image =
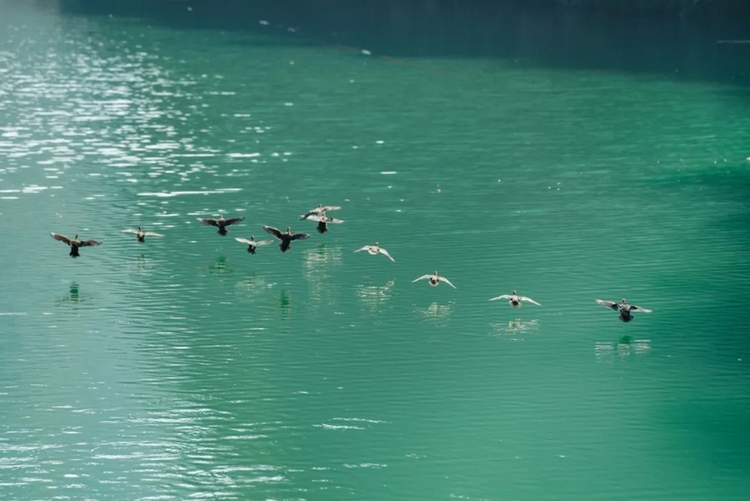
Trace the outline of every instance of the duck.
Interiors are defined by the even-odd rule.
[[[286,232],[282,232],[278,229],[267,225],[262,226],[265,231],[281,241],[278,248],[283,252],[288,251],[291,247],[291,242],[294,240],[311,238],[310,235],[306,233],[291,233],[291,227],[287,227]]]
[[[221,214],[219,219],[207,218],[197,218],[197,220],[206,225],[214,226],[219,228],[218,233],[222,236],[226,236],[229,231],[225,228],[231,225],[236,224],[244,220],[244,217],[239,217],[226,219]]]
[[[339,224],[345,222],[339,219],[327,216],[325,212],[321,212],[320,214],[315,215],[315,214],[307,216],[305,219],[319,222],[318,223],[316,230],[322,234],[328,231],[328,224],[330,223]]]
[[[382,254],[384,255],[393,262],[396,260],[389,254],[387,250],[379,246],[378,241],[373,245],[366,245],[359,249],[354,251],[355,252],[367,251],[371,255],[375,255]]]
[[[145,243],[145,236],[163,237],[163,235],[158,233],[147,231],[142,231],[142,228],[140,226],[136,229],[130,229],[120,230],[123,232],[131,233],[135,233],[137,242],[141,243]]]
[[[425,279],[428,279],[431,286],[438,286],[441,281],[446,283],[455,289],[458,289],[446,278],[438,275],[437,270],[432,274],[427,274],[420,277],[412,281],[412,283]]]
[[[241,243],[248,245],[247,252],[255,255],[257,245],[258,246],[273,244],[273,240],[264,240],[256,241],[253,235],[250,239],[240,238],[235,238],[235,240]]]
[[[620,303],[613,301],[595,299],[596,303],[618,312],[620,320],[627,323],[634,319],[631,313],[636,312],[650,313],[653,311],[636,305],[628,304],[625,298],[622,298]]]
[[[509,305],[515,308],[518,308],[522,306],[521,302],[529,302],[533,304],[541,306],[541,304],[535,301],[528,297],[524,296],[519,296],[514,289],[511,294],[507,294],[492,298],[489,300],[491,301],[503,299],[508,299]]]
[[[97,246],[102,245],[100,241],[90,239],[86,240],[79,240],[77,233],[73,239],[72,239],[64,235],[51,232],[50,235],[55,239],[61,241],[70,246],[70,251],[69,255],[73,258],[81,257],[78,250],[80,247],[91,246]]]
[[[339,210],[342,208],[339,206],[324,206],[319,203],[317,207],[308,211],[304,214],[300,216],[300,220],[304,220],[309,218],[311,216],[316,215],[320,215],[323,213],[331,211]]]

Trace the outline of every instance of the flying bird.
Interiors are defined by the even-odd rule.
[[[310,238],[310,235],[305,233],[291,233],[291,228],[287,226],[286,232],[282,232],[278,229],[274,227],[263,225],[263,229],[268,233],[280,240],[279,249],[283,252],[288,251],[291,247],[291,241]]]
[[[619,319],[624,322],[629,322],[633,320],[632,313],[635,312],[651,313],[653,311],[636,305],[627,304],[625,297],[620,303],[610,301],[595,299],[597,303],[619,313]]]
[[[383,254],[392,261],[395,262],[395,259],[389,254],[387,250],[379,246],[378,241],[373,245],[366,245],[359,249],[354,251],[355,252],[367,251],[369,255],[374,255]]]
[[[218,233],[224,237],[228,232],[226,227],[240,222],[244,220],[244,217],[241,217],[225,219],[222,214],[219,219],[207,218],[197,218],[197,220],[206,225],[214,226],[219,228]]]
[[[438,275],[437,270],[432,274],[427,274],[420,277],[412,281],[412,283],[425,279],[428,279],[431,286],[438,286],[440,282],[445,282],[456,290],[456,287],[446,278]]]
[[[310,215],[305,218],[306,220],[310,220],[318,222],[317,231],[322,234],[328,231],[328,223],[339,224],[345,222],[339,219],[327,216],[325,212],[323,212],[317,215]]]
[[[87,240],[78,240],[78,234],[72,239],[64,235],[51,232],[50,235],[55,239],[61,241],[71,247],[69,255],[73,258],[81,257],[78,250],[80,247],[93,246],[99,246],[101,242],[94,240],[89,239]]]
[[[318,204],[316,208],[310,210],[306,213],[300,216],[300,220],[304,220],[309,218],[311,216],[316,215],[320,215],[323,213],[330,211],[340,210],[342,208],[339,206],[323,206],[322,204]]]
[[[137,241],[141,243],[145,242],[145,236],[163,237],[163,235],[158,233],[147,231],[142,231],[142,228],[139,226],[137,230],[135,229],[129,229],[121,230],[122,232],[131,233],[135,233]]]
[[[522,306],[521,302],[529,302],[541,306],[539,303],[527,297],[517,295],[515,289],[511,294],[507,294],[492,298],[489,300],[491,301],[503,299],[508,299],[511,306],[515,308],[518,308]]]
[[[248,245],[247,252],[255,255],[257,245],[258,246],[273,244],[273,240],[264,240],[256,241],[253,235],[250,239],[240,238],[235,238],[235,240],[241,243]]]

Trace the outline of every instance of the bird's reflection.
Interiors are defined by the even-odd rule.
[[[615,342],[595,342],[595,353],[598,360],[603,362],[608,361],[613,361],[617,358],[633,355],[642,355],[648,353],[651,348],[651,340],[645,339],[634,339],[632,336],[626,335],[620,338]]]
[[[68,294],[58,299],[55,304],[58,305],[63,305],[78,306],[81,302],[85,302],[85,298],[81,299],[80,295],[79,284],[76,282],[71,282]]]
[[[283,289],[280,292],[279,310],[281,318],[290,318],[292,311],[292,304],[291,297],[287,290]]]
[[[372,310],[376,310],[386,302],[391,299],[392,292],[392,288],[395,282],[394,280],[390,280],[384,286],[366,285],[359,285],[357,288],[356,294],[364,304]]]
[[[503,336],[507,339],[516,341],[523,340],[523,335],[538,330],[538,320],[535,319],[524,321],[519,318],[511,320],[498,322],[491,324],[496,336]]]
[[[237,296],[241,301],[251,301],[253,300],[266,289],[270,287],[270,286],[264,278],[256,276],[255,273],[251,273],[245,278],[238,281],[235,285]]]
[[[341,264],[342,253],[340,248],[329,248],[324,245],[319,245],[315,248],[309,249],[304,253],[304,262],[306,271],[305,275],[311,286],[311,298],[316,301],[320,301],[329,296],[325,290],[325,285],[330,276],[330,271],[331,267]]]
[[[319,244],[316,248],[306,250],[304,256],[306,269],[311,272],[321,271],[325,265],[337,264],[341,264],[342,253],[341,248],[330,248],[323,244]]]
[[[231,273],[232,269],[225,256],[218,256],[215,262],[210,265],[208,265],[207,269],[208,273],[213,274],[224,274]]]
[[[137,257],[135,261],[130,264],[131,269],[136,273],[141,274],[146,274],[155,267],[155,261],[152,259],[144,256],[146,255],[142,254]]]
[[[425,319],[437,325],[444,325],[449,321],[454,309],[455,304],[453,301],[443,304],[434,302],[425,308],[416,306],[415,311]]]

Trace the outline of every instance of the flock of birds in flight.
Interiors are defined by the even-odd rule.
[[[328,224],[337,224],[345,222],[340,219],[328,216],[327,212],[339,210],[340,206],[324,206],[320,204],[299,217],[302,220],[308,220],[317,222],[317,231],[322,234],[328,231]],[[632,313],[639,312],[650,313],[652,310],[628,303],[624,297],[620,302],[596,299],[596,303],[617,312],[620,320],[627,323],[634,319]],[[279,240],[279,249],[283,252],[290,251],[292,241],[310,238],[310,234],[300,232],[292,234],[291,227],[287,227],[285,232],[269,225],[262,225],[264,231]],[[64,243],[70,247],[70,256],[74,258],[80,257],[79,248],[91,246],[99,246],[102,242],[91,239],[79,239],[77,233],[73,239],[59,233],[50,232],[53,238]],[[225,237],[228,233],[227,227],[243,221],[245,217],[238,217],[225,219],[222,214],[218,219],[208,218],[197,218],[200,223],[218,228],[218,234]],[[507,299],[510,306],[518,308],[525,302],[541,306],[541,304],[528,297],[517,294],[515,290],[510,294],[505,294],[490,299],[490,301]],[[256,240],[252,235],[250,239],[235,237],[236,241],[248,245],[247,252],[255,255],[257,247],[272,244],[274,240]],[[440,276],[436,270],[434,273],[421,276],[411,282],[426,280],[432,286],[438,286],[442,281],[455,289],[457,288],[446,277]],[[388,251],[377,243],[373,245],[366,245],[353,252],[360,252],[365,251],[371,255],[382,254],[394,263],[395,260]],[[136,234],[136,241],[144,244],[146,236],[159,237],[164,235],[155,232],[144,231],[139,227],[135,229],[126,229],[121,231]]]

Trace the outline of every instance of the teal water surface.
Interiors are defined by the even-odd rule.
[[[750,108],[746,89],[736,84],[658,74],[541,65],[530,59],[398,57],[307,40],[269,22],[267,32],[182,29],[133,18],[75,15],[4,2],[0,33],[0,217],[3,290],[0,305],[0,499],[650,499],[747,499],[750,494],[750,352],[744,308],[750,299],[749,228]],[[265,236],[262,223],[313,234],[282,255],[274,244],[249,255],[232,237]],[[298,216],[319,203],[343,206],[334,215],[346,221],[322,236]],[[593,300],[622,298],[654,310],[626,324]],[[104,241],[74,261],[49,231]],[[224,237],[195,219],[220,215],[246,217]],[[515,310],[493,297],[515,290],[542,303]],[[139,244],[121,229],[139,226],[165,235]],[[353,251],[378,240],[397,261]],[[411,281],[435,270],[458,288]]]

